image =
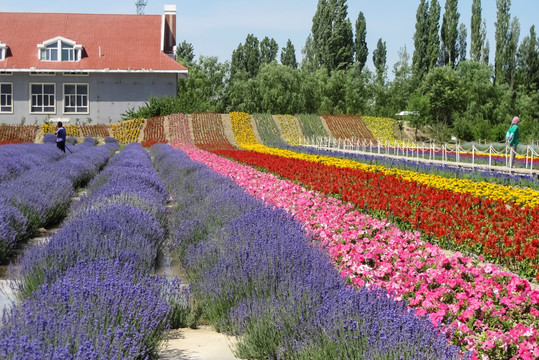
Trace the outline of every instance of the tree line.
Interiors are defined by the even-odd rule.
[[[302,61],[297,61],[295,47],[289,39],[282,49],[273,38],[265,37],[261,40],[251,34],[233,51],[230,61],[220,62],[213,56],[201,56],[195,61],[193,45],[184,40],[177,48],[177,60],[189,68],[189,79],[178,81],[178,97],[152,100],[145,107],[129,111],[126,116],[149,116],[175,112],[217,112],[244,111],[250,113],[294,114],[303,113],[327,114],[342,113],[393,117],[402,110],[417,112],[416,116],[406,118],[416,128],[430,127],[439,138],[446,141],[453,135],[463,140],[502,141],[513,116],[521,117],[521,141],[539,140],[539,39],[533,25],[521,42],[519,19],[510,15],[511,0],[496,0],[497,14],[495,25],[495,57],[492,65],[489,58],[490,46],[486,36],[486,22],[482,15],[481,0],[473,0],[470,24],[470,38],[458,11],[458,0],[445,0],[443,12],[439,0],[419,0],[415,20],[414,47],[412,53],[404,46],[399,52],[398,61],[392,66],[393,79],[388,81],[387,51],[386,42],[380,37],[371,55],[366,40],[367,20],[361,11],[353,24],[349,19],[347,0],[319,0],[312,22],[311,31],[301,51]],[[365,66],[370,57],[373,63],[374,71]]]

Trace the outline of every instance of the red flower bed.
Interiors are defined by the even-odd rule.
[[[140,144],[145,147],[150,147],[157,143],[168,143],[165,134],[165,130],[164,126],[165,116],[157,116],[150,118],[146,121],[146,126],[144,129],[144,133],[143,140]]]
[[[28,142],[34,142],[37,132],[39,128],[37,125],[16,125],[0,124],[0,145],[9,144],[18,144]]]
[[[539,278],[539,208],[510,208],[505,202],[485,199],[468,194],[462,194],[447,190],[441,190],[418,183],[387,175],[355,169],[335,167],[308,161],[246,151],[213,151],[246,164],[259,167],[327,194],[337,194],[342,200],[351,202],[387,217],[399,219],[422,231],[426,234],[450,242],[460,250],[466,250],[483,255],[492,261],[498,261],[508,266],[522,275]]]
[[[191,134],[189,126],[189,119],[187,114],[179,113],[174,114],[170,114],[168,118],[169,122],[169,136],[170,142],[174,141],[180,144],[193,144],[193,140]]]
[[[335,139],[349,139],[372,140],[374,144],[378,142],[373,135],[359,115],[322,115]]]
[[[82,136],[87,137],[106,137],[111,136],[111,132],[109,126],[105,124],[96,124],[94,125],[86,125],[80,126],[80,131]]]
[[[235,149],[235,148],[226,137],[224,131],[224,127],[222,121],[221,114],[213,113],[194,113],[192,116],[192,123],[195,147],[196,146],[200,148],[209,150],[214,149]]]

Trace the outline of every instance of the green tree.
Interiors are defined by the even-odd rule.
[[[524,38],[519,48],[517,56],[518,62],[518,69],[517,74],[518,84],[522,84],[527,92],[534,90],[539,89],[539,47],[538,40],[534,25],[532,25],[529,31],[529,35]]]
[[[302,49],[302,59],[301,66],[302,70],[308,73],[314,73],[319,67],[314,46],[312,33],[307,38],[304,46]]]
[[[345,0],[330,0],[329,2],[335,15],[333,21],[333,27],[331,35],[328,41],[328,52],[327,56],[329,65],[329,70],[335,70],[346,69],[353,64],[354,48],[354,42],[352,25],[348,17],[348,7]]]
[[[312,40],[311,44],[317,68],[323,66],[327,66],[327,61],[328,43],[331,36],[333,18],[328,0],[319,0],[315,14],[312,21],[312,27],[311,31],[312,35]]]
[[[217,57],[207,57],[201,56],[198,62],[191,64],[189,71],[189,77],[178,81],[178,103],[179,109],[175,112],[183,112],[187,113],[208,111],[209,112],[219,112],[224,110],[225,106],[225,80],[229,71],[229,63],[219,63]]]
[[[415,84],[419,84],[426,74],[428,73],[429,65],[427,53],[427,49],[429,40],[429,17],[428,4],[426,0],[421,0],[416,13],[416,21],[414,37],[414,51],[412,61],[413,76]]]
[[[296,54],[294,46],[289,38],[286,45],[286,47],[282,48],[281,53],[280,60],[281,64],[290,67],[294,69],[298,69],[298,64],[296,58]]]
[[[470,59],[477,62],[480,62],[482,57],[482,51],[485,44],[486,33],[486,29],[484,21],[482,18],[482,11],[481,0],[473,0],[472,6],[471,29],[471,38]]]
[[[231,62],[231,66],[230,70],[232,78],[236,76],[236,74],[242,72],[246,72],[246,61],[244,49],[243,44],[240,43],[236,49],[232,51]]]
[[[456,51],[457,49],[456,64],[458,65],[461,61],[466,61],[467,43],[467,31],[466,26],[462,23],[461,22],[458,29],[457,46]]]
[[[464,104],[462,96],[463,90],[454,70],[449,66],[435,68],[427,75],[422,86],[422,93],[427,97],[428,103],[428,114],[432,124],[447,126],[451,126],[455,114],[459,112]]]
[[[442,56],[441,60],[442,65],[449,65],[455,69],[458,53],[457,48],[458,28],[460,15],[458,11],[458,0],[446,0],[441,30],[442,51]]]
[[[176,49],[176,60],[184,65],[189,66],[193,63],[195,55],[194,54],[194,48],[192,44],[184,40],[184,41],[179,44],[178,45]]]
[[[303,112],[305,105],[305,101],[301,92],[301,77],[299,71],[288,66],[279,65],[274,61],[270,63],[262,65],[259,73],[256,78],[261,101],[260,106],[260,111],[275,114],[293,114]]]
[[[428,63],[427,72],[435,66],[439,58],[440,54],[440,42],[439,31],[440,27],[439,25],[441,10],[441,8],[437,0],[432,0],[430,6],[428,17],[428,34],[427,57]]]
[[[345,69],[353,63],[353,34],[351,22],[347,17],[348,8],[345,0],[319,0],[316,13],[313,18],[312,33],[312,43],[317,63],[317,67],[324,67],[329,71],[337,69]]]
[[[366,20],[364,16],[363,12],[359,12],[358,18],[357,18],[355,26],[356,33],[355,42],[355,52],[356,62],[358,62],[360,71],[362,71],[367,61],[368,53],[368,49],[366,39],[367,30],[366,25]]]
[[[252,34],[248,34],[243,48],[245,57],[245,69],[251,77],[255,77],[259,70],[261,63],[261,57],[258,38]]]
[[[508,65],[507,52],[510,36],[510,14],[511,0],[497,0],[496,4],[497,6],[497,19],[495,23],[495,38],[496,42],[495,53],[495,71],[494,76],[495,82],[505,82]]]
[[[384,84],[387,71],[387,68],[386,64],[387,60],[387,53],[386,42],[381,39],[378,40],[377,47],[373,53],[373,61],[376,71],[377,78],[377,82],[382,85]]]
[[[514,89],[514,86],[517,69],[517,57],[518,45],[520,34],[520,24],[518,18],[514,17],[511,23],[511,26],[509,34],[509,39],[506,50],[505,60],[507,65],[505,75],[505,82],[509,84],[510,89]]]
[[[276,60],[277,55],[279,48],[277,43],[272,37],[271,39],[266,36],[260,43],[260,62],[263,64],[271,63],[272,61]]]
[[[395,63],[393,68],[394,78],[389,87],[389,97],[390,101],[391,115],[406,109],[412,90],[412,85],[411,81],[412,69],[410,63],[410,57],[405,46],[404,48],[400,49],[398,61]]]

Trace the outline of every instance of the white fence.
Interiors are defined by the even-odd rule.
[[[502,170],[510,167],[512,153],[516,156],[515,171],[528,171],[532,173],[539,171],[539,154],[532,146],[520,147],[517,153],[510,147],[505,145],[503,150],[497,149],[491,144],[484,149],[480,149],[473,144],[470,149],[466,150],[459,144],[447,144],[437,145],[433,143],[391,142],[373,142],[372,140],[338,139],[327,137],[299,138],[299,145],[339,151],[368,153],[374,155],[403,157],[420,162],[440,162],[444,164],[453,164],[457,166],[474,167]]]

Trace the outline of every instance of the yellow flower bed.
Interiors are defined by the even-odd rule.
[[[111,123],[111,128],[113,136],[119,142],[123,144],[133,143],[138,141],[139,134],[144,122],[144,118],[137,118],[112,124]]]
[[[233,131],[237,144],[241,147],[247,148],[250,146],[258,144],[252,128],[250,116],[249,114],[242,112],[231,112],[230,114],[232,125]]]
[[[381,142],[389,141],[390,142],[394,142],[396,139],[394,131],[394,128],[396,124],[396,120],[389,118],[376,117],[368,116],[362,116],[362,118],[369,129],[377,140]]]
[[[80,133],[79,128],[77,125],[63,125],[66,130],[66,132],[67,136],[71,136],[78,137]],[[54,134],[57,128],[56,124],[50,123],[48,124],[44,124],[41,126],[42,134],[44,135],[49,133]]]
[[[301,132],[299,128],[295,118],[291,115],[276,115],[277,120],[278,120],[284,136],[287,141],[288,141],[290,145],[295,146],[299,146],[299,139],[301,135]]]
[[[521,189],[484,182],[476,182],[464,179],[450,179],[435,175],[424,174],[416,173],[412,171],[386,168],[382,166],[365,164],[351,160],[319,155],[312,155],[297,153],[292,151],[266,147],[261,145],[245,147],[246,149],[291,158],[295,158],[315,162],[320,162],[332,166],[354,168],[374,172],[380,172],[399,177],[405,180],[415,181],[437,189],[445,189],[460,193],[468,193],[477,196],[490,199],[498,199],[521,206],[539,207],[539,192],[531,189]]]

